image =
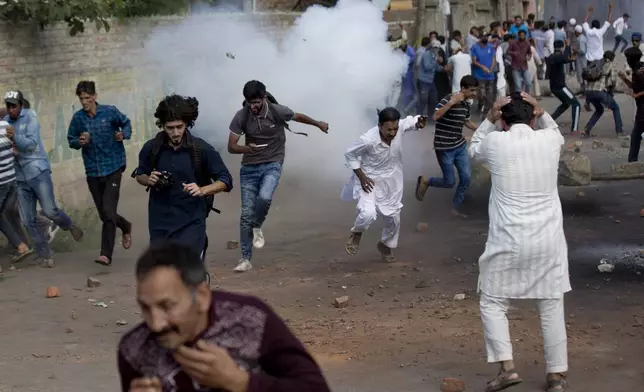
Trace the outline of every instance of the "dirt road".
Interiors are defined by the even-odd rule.
[[[424,204],[415,201],[411,190],[419,170],[438,175],[433,155],[416,157],[430,149],[418,146],[421,139],[428,145],[431,136],[423,135],[407,142],[408,186],[404,203],[398,262],[389,266],[380,261],[375,247],[379,226],[365,236],[360,255],[350,258],[342,248],[354,216],[354,206],[337,200],[343,178],[328,184],[285,175],[265,227],[267,246],[255,255],[253,271],[239,276],[230,272],[238,257],[238,250],[225,250],[225,241],[238,239],[238,193],[219,199],[223,214],[209,219],[210,250],[207,258],[217,288],[254,294],[264,299],[278,311],[318,359],[336,392],[396,391],[401,392],[437,391],[442,377],[462,377],[470,391],[480,391],[497,369],[486,364],[476,294],[477,260],[484,247],[487,231],[487,199],[476,194],[467,201],[468,219],[453,219],[447,211],[453,191],[430,190]],[[115,391],[118,387],[114,350],[120,336],[141,319],[134,298],[133,262],[146,242],[145,194],[141,189],[127,184],[121,211],[137,224],[133,250],[117,250],[113,266],[108,269],[94,264],[95,251],[82,251],[57,255],[58,268],[42,269],[27,262],[18,270],[5,272],[0,282],[0,391]],[[644,279],[633,266],[619,265],[612,274],[599,274],[596,267],[602,257],[612,257],[624,249],[639,249],[643,236],[641,210],[644,182],[633,181],[592,186],[580,189],[562,189],[566,234],[570,249],[570,268],[574,290],[566,298],[572,390],[588,392],[632,392],[641,390],[644,374],[641,352],[644,345]],[[519,392],[542,391],[544,365],[538,315],[531,303],[517,303],[510,313],[517,367],[526,382],[512,390]],[[334,297],[349,295],[350,307],[338,310],[331,305]],[[61,298],[45,299],[46,286],[60,287]],[[88,275],[100,279],[101,286],[92,290],[85,286]],[[428,222],[429,230],[421,233],[415,231],[418,221]],[[603,120],[602,136],[610,137],[610,122]],[[455,294],[466,294],[465,300],[454,301]]]

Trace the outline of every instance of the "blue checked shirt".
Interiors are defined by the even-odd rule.
[[[82,149],[82,154],[87,177],[101,177],[109,175],[125,168],[126,164],[126,156],[123,142],[115,139],[116,132],[122,132],[125,139],[130,139],[132,130],[130,120],[114,106],[108,105],[101,105],[97,103],[96,115],[92,118],[87,112],[81,109],[73,115],[68,131],[68,142],[70,147],[74,149]],[[85,146],[80,146],[79,137],[83,132],[88,132],[90,136],[89,141]]]

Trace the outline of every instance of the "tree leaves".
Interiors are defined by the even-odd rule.
[[[103,30],[110,32],[109,18],[133,17],[155,15],[179,14],[187,11],[194,0],[0,0],[0,19],[14,23],[28,22],[37,24],[43,29],[48,26],[60,22],[66,22],[69,28],[70,35],[76,35],[85,31],[87,23],[93,23],[98,31]],[[208,3],[214,3],[214,0],[207,0]]]

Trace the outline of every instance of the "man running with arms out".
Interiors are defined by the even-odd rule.
[[[443,173],[443,178],[418,176],[415,195],[418,201],[422,201],[429,187],[444,188],[453,188],[456,183],[454,176],[454,166],[458,172],[459,180],[451,211],[454,215],[466,217],[458,211],[470,182],[470,167],[467,152],[467,144],[463,136],[463,126],[475,131],[479,126],[470,120],[471,108],[468,101],[476,97],[478,90],[478,80],[471,75],[467,75],[460,80],[461,90],[442,99],[438,106],[433,118],[436,122],[434,144],[437,159]]]
[[[96,87],[94,81],[82,81],[77,84],[76,93],[83,108],[74,114],[70,123],[67,137],[70,148],[82,151],[88,186],[102,222],[101,251],[96,263],[107,266],[111,265],[117,227],[122,231],[122,244],[125,249],[129,249],[131,245],[131,236],[132,224],[117,213],[122,175],[126,165],[126,155],[123,141],[130,139],[132,131],[130,120],[114,106],[106,105],[101,105],[96,102]]]
[[[229,128],[228,152],[232,154],[243,154],[240,172],[241,203],[240,238],[241,258],[233,271],[238,272],[245,272],[251,269],[252,248],[262,248],[265,244],[262,228],[270,207],[273,196],[281,176],[285,154],[286,129],[290,130],[287,123],[293,121],[317,127],[324,133],[328,133],[328,123],[317,121],[306,115],[294,112],[288,107],[271,102],[272,96],[268,95],[264,83],[253,80],[246,83],[243,89],[244,107],[235,114]],[[246,145],[238,145],[241,136],[245,136]]]
[[[378,126],[374,127],[362,135],[345,154],[347,165],[354,173],[342,190],[340,198],[344,201],[357,200],[357,216],[348,241],[345,247],[347,254],[355,256],[358,252],[362,235],[376,219],[379,214],[386,220],[380,241],[377,246],[384,260],[388,262],[394,262],[393,249],[397,247],[400,225],[400,215],[404,183],[403,174],[403,165],[402,136],[405,132],[424,128],[428,117],[420,116],[409,116],[402,120],[399,111],[391,106],[378,112]]]
[[[199,111],[197,98],[174,95],[165,96],[159,104],[154,114],[157,119],[156,124],[162,131],[157,134],[155,138],[146,142],[139,153],[139,165],[132,175],[138,183],[149,190],[148,219],[149,234],[151,243],[175,241],[189,247],[204,260],[208,244],[206,229],[206,220],[214,202],[214,195],[223,192],[230,192],[233,186],[233,180],[219,153],[210,145],[202,139],[193,136],[190,131],[198,117]]]

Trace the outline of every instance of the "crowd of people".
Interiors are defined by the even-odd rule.
[[[389,99],[391,104],[377,113],[377,123],[346,149],[345,158],[351,175],[340,196],[356,203],[356,216],[344,248],[349,255],[357,255],[363,234],[380,216],[385,222],[377,248],[385,262],[396,262],[394,252],[398,243],[404,185],[402,139],[406,133],[425,129],[430,121],[435,122],[434,146],[443,177],[419,176],[414,195],[421,202],[430,187],[449,188],[456,186],[455,166],[459,179],[451,210],[457,218],[470,181],[470,159],[484,164],[491,171],[492,187],[489,202],[489,231],[484,253],[479,260],[480,309],[488,362],[499,365],[500,371],[487,385],[486,392],[499,391],[523,382],[514,365],[507,314],[511,299],[537,299],[544,338],[547,392],[563,392],[567,389],[567,340],[564,313],[564,294],[570,291],[567,248],[557,184],[559,157],[564,138],[555,119],[572,105],[574,132],[578,123],[579,101],[565,84],[567,72],[581,72],[586,102],[597,110],[584,132],[587,136],[606,106],[615,112],[617,134],[623,130],[611,91],[618,76],[633,92],[637,107],[630,159],[636,161],[644,125],[644,68],[640,34],[632,34],[633,47],[624,49],[624,35],[628,14],[613,23],[617,33],[615,51],[603,51],[603,35],[610,25],[612,9],[603,28],[599,21],[589,22],[592,6],[584,23],[547,23],[518,17],[511,23],[492,23],[489,29],[473,27],[465,38],[456,30],[448,40],[432,32],[415,52],[404,37],[391,43],[409,56],[409,70]],[[254,297],[210,290],[210,277],[204,264],[208,241],[206,223],[210,212],[218,212],[213,196],[233,190],[233,178],[219,154],[209,143],[191,133],[200,112],[197,98],[172,94],[161,99],[154,114],[160,132],[142,146],[132,177],[149,192],[148,213],[149,246],[136,264],[137,296],[144,322],[126,334],[119,343],[118,362],[123,392],[227,390],[233,392],[329,391],[329,386],[311,356],[274,311]],[[37,253],[46,267],[55,267],[48,241],[58,227],[80,241],[84,233],[56,204],[48,158],[43,146],[38,118],[21,92],[13,89],[3,96],[7,113],[0,125],[0,227],[17,250],[16,263],[32,252],[20,227],[26,226]],[[239,182],[241,190],[240,239],[241,256],[234,272],[250,271],[253,252],[266,244],[262,228],[284,168],[286,135],[291,120],[328,132],[329,125],[278,103],[261,81],[251,80],[242,87],[243,105],[231,118],[227,152],[242,155]],[[96,263],[111,266],[118,228],[124,249],[132,246],[132,223],[117,213],[126,156],[124,142],[133,135],[129,118],[115,107],[98,103],[95,82],[80,81],[75,92],[83,108],[74,114],[68,129],[68,147],[82,151],[87,184],[102,222],[101,248]],[[548,77],[553,94],[563,102],[552,116],[540,107],[536,96],[539,77]],[[612,63],[620,47],[631,70],[615,73]],[[9,217],[17,204],[22,222],[11,224]],[[475,131],[469,144],[462,135],[464,126]],[[40,203],[46,224],[40,224],[36,204]]]

